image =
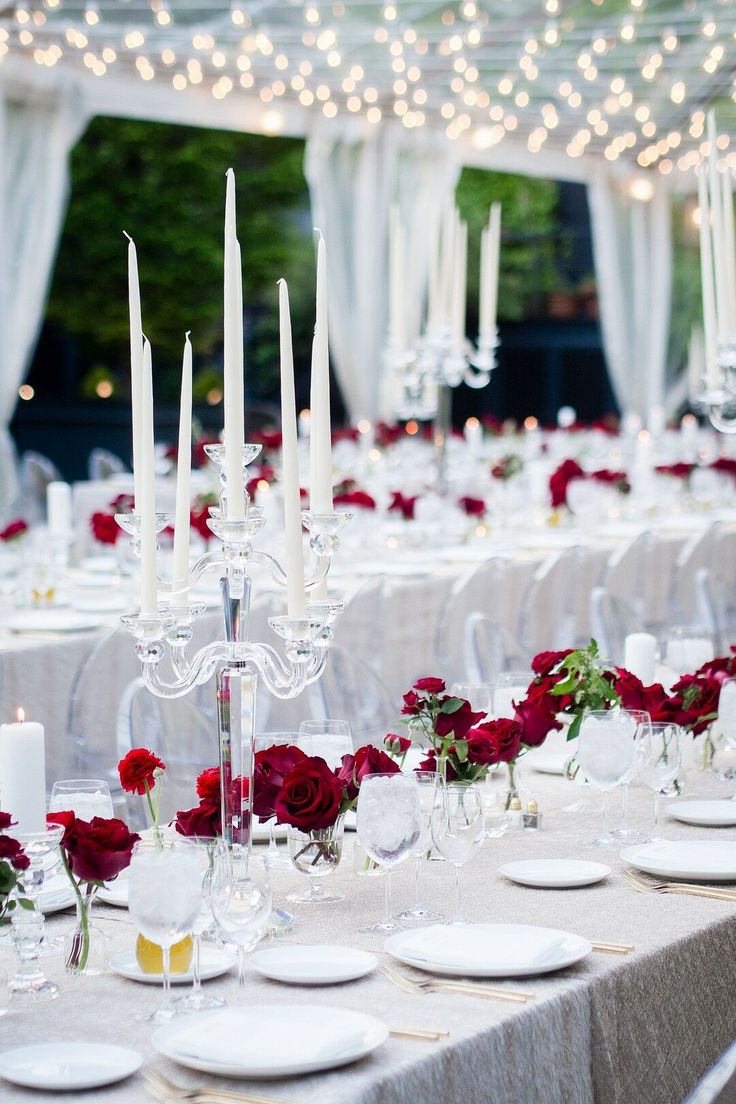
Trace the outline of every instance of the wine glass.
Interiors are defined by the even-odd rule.
[[[291,869],[291,864],[289,857],[283,850],[279,849],[276,838],[276,820],[273,816],[267,823],[269,834],[269,841],[265,859],[271,869]],[[300,738],[296,732],[265,732],[255,736],[254,745],[255,753],[271,747],[282,746],[293,746],[298,744]]]
[[[170,999],[170,967],[171,947],[192,932],[201,907],[203,878],[206,870],[206,857],[202,849],[184,839],[164,839],[160,837],[139,842],[135,845],[129,869],[129,912],[139,931],[149,940],[162,948],[163,997],[161,1007],[142,1020],[157,1023],[168,1022],[177,1012]]]
[[[245,991],[245,963],[246,953],[254,949],[268,926],[271,914],[272,897],[267,866],[249,858],[248,849],[239,847],[229,848],[224,841],[220,841],[216,848],[211,894],[211,907],[216,922],[225,941],[236,944],[238,953],[238,1001],[243,1002]]]
[[[535,677],[532,671],[515,670],[500,673],[495,686],[493,696],[493,713],[496,718],[513,718],[515,710],[514,702],[522,701],[526,696],[529,685]]]
[[[413,774],[398,772],[369,774],[362,777],[357,806],[357,835],[362,847],[374,861],[385,868],[385,919],[372,926],[364,927],[361,931],[389,934],[403,929],[403,925],[392,916],[391,879],[392,869],[410,855],[417,845],[422,833],[422,817],[418,784]]]
[[[454,696],[469,701],[475,711],[483,711],[486,715],[490,714],[493,708],[493,685],[489,683],[468,684],[457,682],[450,685],[450,693]]]
[[[680,740],[683,730],[679,725],[668,722],[653,722],[650,727],[650,731],[645,740],[641,765],[639,771],[639,778],[654,792],[653,832],[652,841],[658,840],[659,800],[661,792],[675,780],[681,765],[681,749]]]
[[[93,817],[112,818],[114,813],[110,790],[107,782],[99,779],[71,779],[58,781],[53,784],[49,805],[49,812],[73,811],[79,819],[90,821]]]
[[[583,715],[578,742],[577,757],[581,769],[590,782],[602,792],[604,834],[585,844],[587,846],[614,846],[617,840],[612,836],[608,820],[608,793],[625,779],[635,763],[636,743],[636,722],[627,712],[620,710],[588,711]]]
[[[644,838],[639,829],[629,823],[628,812],[629,785],[636,779],[647,748],[646,742],[651,731],[651,718],[649,713],[644,710],[620,710],[633,720],[635,727],[636,752],[630,768],[621,785],[622,792],[621,823],[610,834],[617,839],[633,842],[643,842]]]
[[[352,753],[353,747],[350,725],[347,721],[336,719],[301,721],[299,732],[299,746],[309,755],[322,757],[332,769],[340,766],[343,755]]]
[[[443,858],[455,868],[456,894],[456,909],[452,924],[463,924],[461,872],[462,868],[480,849],[485,835],[483,797],[481,789],[477,784],[450,783],[445,786],[440,799],[434,807],[431,830],[434,843]]]
[[[214,862],[215,841],[211,838],[190,836],[186,838],[190,845],[201,849],[204,866],[201,888],[200,909],[195,919],[192,930],[193,945],[192,966],[192,986],[190,991],[184,995],[173,999],[171,1003],[175,1008],[176,1014],[203,1011],[223,1006],[227,1002],[222,998],[203,992],[201,980],[201,945],[203,937],[213,923],[213,918],[210,899]]]
[[[413,771],[419,791],[419,803],[421,818],[421,833],[411,852],[415,855],[415,877],[414,906],[397,915],[397,919],[426,923],[438,922],[442,920],[442,915],[429,909],[422,903],[421,892],[421,873],[422,863],[432,846],[431,831],[432,815],[437,802],[443,800],[444,781],[438,773],[433,771]]]
[[[38,963],[38,959],[43,955],[45,946],[44,931],[45,918],[39,904],[39,900],[49,858],[57,851],[64,832],[63,825],[49,825],[44,831],[32,833],[17,833],[16,836],[30,862],[29,868],[21,873],[20,881],[22,888],[21,896],[30,902],[30,908],[16,907],[12,913],[12,931],[18,962],[15,972],[9,983],[10,998],[12,1007],[24,1007],[31,1004],[56,999],[60,994],[59,986],[46,978]]]
[[[730,751],[736,751],[736,678],[728,678],[722,684],[719,696],[717,727]],[[728,767],[721,776],[726,780],[732,780],[736,775],[733,767]]]

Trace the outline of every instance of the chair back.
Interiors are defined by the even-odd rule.
[[[400,714],[380,678],[369,666],[340,647],[333,645],[329,650],[326,668],[321,678],[309,687],[309,702],[314,719],[339,718],[350,722],[354,748],[370,743],[380,747],[387,733],[396,730]]]
[[[96,448],[90,451],[88,462],[88,478],[93,481],[104,481],[115,475],[125,473],[129,470],[123,461],[115,454],[104,448]]]
[[[671,597],[671,608],[676,619],[686,625],[691,624],[697,619],[697,603],[696,580],[698,571],[702,568],[710,569],[715,566],[718,544],[723,528],[722,523],[716,522],[704,531],[696,535],[685,544],[677,555]]]
[[[46,496],[48,484],[62,479],[61,473],[53,462],[45,456],[34,451],[25,451],[21,458],[21,470],[20,477],[24,514],[28,521],[43,521],[46,517]]]
[[[613,595],[603,586],[596,586],[590,595],[590,618],[592,635],[598,644],[600,655],[606,660],[616,665],[624,665],[625,639],[629,634],[643,631],[643,623],[637,611],[619,598]]]
[[[574,546],[548,559],[538,569],[528,593],[523,614],[520,638],[525,649],[532,655],[544,650],[556,650],[585,644],[589,635],[589,594],[598,581],[601,566],[596,558],[580,546]]]
[[[531,657],[507,629],[484,614],[476,611],[470,614],[466,620],[464,643],[464,659],[465,681],[472,684],[486,683],[494,686],[501,672],[511,670],[525,670],[531,667]]]

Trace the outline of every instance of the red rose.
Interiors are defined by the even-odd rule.
[[[616,486],[620,493],[627,494],[631,491],[631,485],[628,479],[626,472],[606,469],[601,469],[590,473],[590,478],[595,481]]]
[[[90,520],[91,531],[94,537],[98,542],[106,544],[114,545],[120,535],[121,531],[113,515],[101,512],[94,512]]]
[[[620,696],[622,709],[641,710],[646,708],[644,704],[646,696],[644,685],[638,677],[624,668],[616,668],[616,677],[613,684],[616,692]]]
[[[669,475],[684,480],[688,479],[696,465],[691,463],[679,462],[669,465],[659,465],[654,468],[657,473]]]
[[[496,763],[513,761],[519,753],[521,740],[521,728],[517,721],[506,719],[498,719],[477,726],[468,733],[468,760],[473,764],[491,765]]]
[[[709,465],[711,469],[728,475],[736,479],[736,459],[724,457],[720,457]]]
[[[392,500],[387,510],[400,512],[405,520],[413,520],[415,515],[415,506],[418,496],[406,496],[400,491],[394,491],[392,494]]]
[[[47,814],[46,818],[47,824],[54,824],[63,826],[64,830],[60,845],[65,847],[68,837],[69,839],[77,819],[75,813],[69,809],[56,812]]]
[[[398,764],[381,749],[371,745],[365,745],[358,749],[354,755],[347,754],[342,757],[341,766],[336,770],[335,774],[338,781],[344,788],[349,799],[353,800],[357,797],[359,788],[363,778],[368,774],[387,773],[395,773],[400,771]],[[398,736],[394,739],[401,740]],[[409,746],[411,741],[406,741]]]
[[[164,762],[152,752],[144,748],[134,748],[118,763],[118,770],[122,788],[127,792],[142,795],[146,793],[146,789],[153,790],[155,783],[155,770],[166,770]]]
[[[545,707],[543,699],[541,703],[528,697],[516,705],[514,720],[520,725],[520,742],[528,747],[535,747],[541,745],[550,731],[562,729],[562,724],[556,719],[555,712]]]
[[[537,675],[549,675],[574,649],[565,649],[560,651],[544,651],[537,654],[533,659],[531,665],[533,672]]]
[[[437,677],[426,677],[418,680],[414,683],[413,690],[420,691],[432,694],[439,694],[446,689],[445,681]]]
[[[196,793],[201,800],[220,801],[220,771],[218,767],[212,767],[201,772],[196,781]]]
[[[48,814],[47,821],[65,824],[66,830],[61,841],[71,872],[82,881],[101,882],[113,879],[130,864],[133,847],[140,837],[137,833],[131,833],[123,821],[115,818],[108,819],[95,817],[89,822],[76,818],[70,823],[64,813]]]
[[[420,762],[416,770],[433,772],[437,772],[437,763],[436,754],[433,749],[429,749],[426,758]],[[446,760],[445,767],[445,779],[448,783],[456,780],[457,775],[451,763]]]
[[[352,506],[369,510],[375,510],[376,506],[376,502],[374,498],[365,492],[360,490],[356,490],[335,495],[333,502],[334,506]]]
[[[207,523],[211,515],[210,514],[209,506],[205,505],[198,509],[192,509],[190,512],[190,527],[194,529],[204,541],[209,541],[213,535]]]
[[[175,828],[179,834],[189,837],[193,836],[205,838],[212,838],[219,837],[222,833],[220,803],[203,799],[199,805],[191,809],[178,811],[175,818]]]
[[[0,533],[0,540],[5,541],[16,539],[29,529],[28,523],[21,519],[16,519],[8,524]]]
[[[0,832],[3,832],[16,823],[12,818],[12,814],[0,811]]]
[[[388,733],[384,739],[384,747],[389,754],[396,756],[404,756],[411,746],[412,742],[409,738],[393,733]]]
[[[566,497],[568,484],[575,479],[585,478],[585,474],[582,468],[575,460],[567,459],[559,466],[549,479],[549,487],[552,508],[556,508],[566,504]]]
[[[711,676],[686,675],[672,686],[672,696],[665,710],[672,714],[671,719],[689,729],[695,735],[703,733],[717,715],[721,686],[719,679]]]
[[[261,819],[270,819],[275,813],[275,802],[287,774],[299,763],[308,757],[298,746],[288,746],[274,746],[256,752],[254,759],[254,784],[253,811]]]
[[[421,712],[425,704],[419,696],[413,689],[402,696],[404,704],[401,711],[402,715],[416,715]]]
[[[10,836],[4,835],[0,835],[0,861],[5,860],[9,862],[18,870],[23,870],[28,868],[30,864],[30,860],[24,853],[21,843],[16,839]]]
[[[343,787],[321,757],[305,757],[286,775],[275,802],[275,813],[278,822],[288,824],[303,831],[308,831],[331,827],[338,818],[343,795]]]
[[[461,702],[459,708],[451,712],[440,711],[435,722],[435,733],[443,739],[453,733],[456,739],[463,739],[471,728],[486,716],[484,711],[474,712],[469,701],[462,699],[454,699]],[[451,700],[450,698],[444,698],[440,703],[440,705]]]
[[[486,510],[486,505],[484,499],[476,498],[469,496],[463,496],[458,501],[458,505],[468,516],[473,517],[482,516]]]

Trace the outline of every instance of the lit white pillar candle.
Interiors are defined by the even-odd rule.
[[[244,474],[242,465],[244,441],[244,386],[242,272],[240,248],[236,233],[235,182],[233,170],[227,170],[224,247],[224,428],[226,495],[226,512],[228,518],[242,518],[245,514]]]
[[[47,505],[47,519],[49,535],[55,538],[68,538],[73,529],[72,521],[71,487],[65,482],[55,481],[48,484],[46,497]]]
[[[138,510],[140,517],[140,610],[143,617],[154,615],[158,611],[157,594],[156,561],[154,436],[153,411],[152,362],[150,343],[144,337],[140,411],[141,417],[140,482],[140,502]]]
[[[304,618],[306,614],[300,487],[298,460],[297,426],[292,342],[288,287],[284,279],[278,282],[279,291],[282,453],[282,480],[286,550],[287,600],[287,610],[289,618]]]
[[[23,710],[18,710],[18,722],[0,725],[0,807],[5,812],[10,813],[17,824],[14,831],[18,834],[41,832],[45,829],[46,798],[45,745],[43,725],[35,722],[25,722]]]
[[[488,225],[482,230],[481,243],[480,291],[479,304],[479,335],[482,342],[492,337],[496,324],[498,280],[500,251],[501,204],[495,201],[491,206]]]
[[[716,361],[717,351],[717,322],[712,249],[712,231],[710,223],[710,211],[708,195],[706,168],[701,165],[698,174],[698,192],[700,215],[699,237],[703,310],[703,321],[706,373],[709,386],[713,387],[718,386],[719,378]]]
[[[132,438],[132,456],[133,464],[135,512],[139,511],[140,481],[140,453],[141,443],[140,406],[143,348],[142,320],[136,246],[127,233],[128,243],[128,280],[131,380]]]
[[[646,633],[634,633],[626,636],[625,640],[624,667],[641,680],[645,686],[651,685],[655,679],[656,653],[657,641],[653,635]]]
[[[192,346],[187,332],[185,342],[182,369],[179,430],[178,440],[176,496],[172,578],[172,602],[175,607],[186,606],[188,598],[187,582],[189,570],[191,489],[191,438],[192,402]]]
[[[316,295],[316,320],[312,352],[310,401],[310,509],[316,513],[330,513],[333,508],[332,481],[331,436],[327,287],[327,259],[325,242],[322,233],[318,231]]]

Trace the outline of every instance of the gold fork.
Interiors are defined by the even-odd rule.
[[[148,1092],[166,1104],[174,1104],[178,1102],[193,1104],[204,1104],[209,1101],[213,1104],[270,1104],[286,1104],[286,1101],[249,1093],[237,1092],[212,1086],[203,1086],[188,1088],[171,1081],[163,1073],[152,1067],[147,1067],[142,1071]]]
[[[389,966],[381,965],[378,970],[392,983],[406,992],[412,993],[449,991],[489,998],[524,1003],[534,998],[534,994],[468,982],[439,980],[435,979],[417,980],[410,978]]]
[[[736,902],[736,891],[689,883],[661,881],[647,881],[631,870],[625,870],[620,873],[625,880],[633,889],[646,893],[678,893],[686,895]]]

